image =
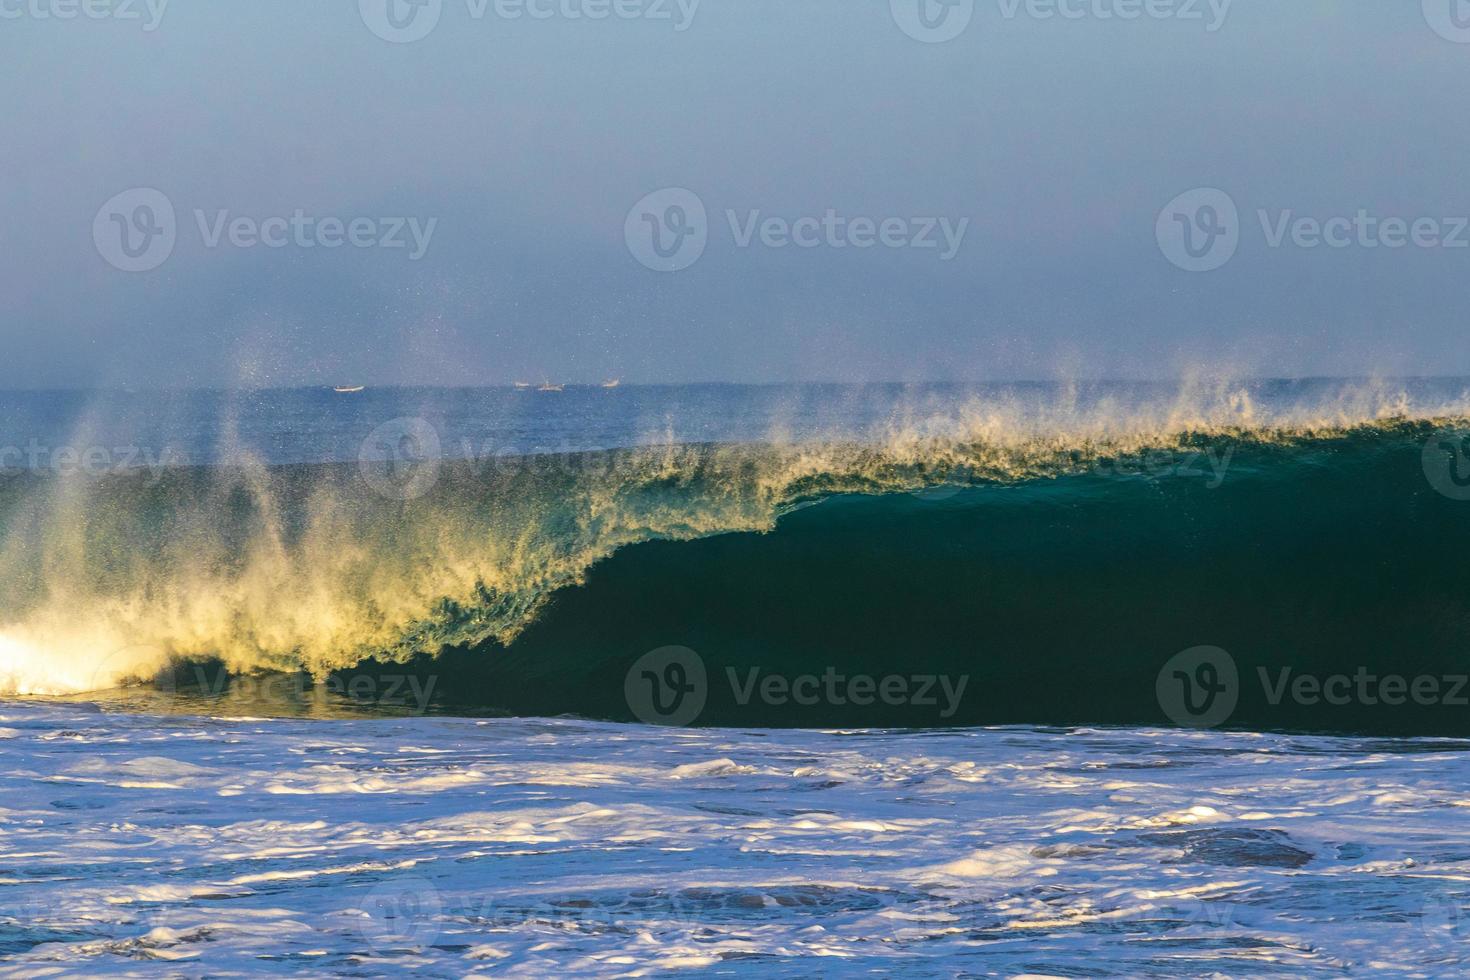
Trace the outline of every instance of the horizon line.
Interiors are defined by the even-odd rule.
[[[560,387],[614,391],[632,388],[732,387],[743,388],[821,387],[861,388],[868,387],[945,387],[1093,385],[1133,385],[1180,384],[1200,380],[1197,376],[1180,375],[1169,377],[1108,377],[1052,379],[1026,378],[974,380],[935,379],[925,380],[869,380],[857,381],[823,380],[752,381],[702,380],[674,382],[624,381],[609,389],[604,382],[559,382]],[[224,385],[173,386],[132,385],[0,387],[0,394],[95,393],[142,394],[222,393],[239,394],[270,392],[316,391],[333,392],[342,385],[322,382],[237,387]],[[1276,375],[1204,376],[1204,382],[1257,384],[1266,383],[1351,382],[1417,382],[1470,381],[1470,374],[1424,375],[1381,375],[1375,374],[1327,375]],[[513,390],[536,390],[536,386],[517,388],[524,382],[507,382],[487,384],[435,384],[412,382],[363,383],[361,392],[341,392],[345,395],[374,391],[415,390],[468,391]]]

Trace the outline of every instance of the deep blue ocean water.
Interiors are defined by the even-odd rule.
[[[1311,411],[1339,406],[1348,414],[1364,414],[1369,394],[1403,395],[1420,410],[1459,403],[1470,386],[1470,379],[1325,379],[1165,382],[1040,382],[983,384],[747,385],[713,384],[602,387],[568,386],[561,392],[506,388],[382,388],[341,395],[328,388],[164,392],[0,391],[0,467],[47,466],[56,449],[103,449],[122,462],[120,449],[138,448],[139,458],[199,465],[221,462],[244,448],[270,464],[355,461],[365,440],[377,426],[398,418],[424,418],[438,430],[445,455],[564,453],[662,443],[751,442],[775,438],[805,440],[869,437],[895,425],[945,433],[967,406],[1041,417],[1062,410],[1083,417],[1107,405],[1119,420],[1178,408],[1183,412],[1214,410],[1240,392],[1264,410],[1280,412],[1298,406]]]

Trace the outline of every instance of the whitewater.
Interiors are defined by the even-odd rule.
[[[680,730],[566,720],[160,716],[34,702],[0,705],[0,975],[233,976],[268,970],[326,976],[410,972],[422,976],[799,976],[880,973],[910,976],[1445,976],[1470,966],[1469,741],[1385,740],[1152,730],[996,728],[921,732]]]

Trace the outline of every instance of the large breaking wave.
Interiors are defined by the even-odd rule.
[[[976,677],[962,709],[934,723],[1157,720],[1152,678],[1171,653],[1204,643],[1229,648],[1242,658],[1305,664],[1458,664],[1470,610],[1463,556],[1470,505],[1434,487],[1425,448],[1465,423],[1462,404],[1417,405],[1389,386],[1352,386],[1306,404],[1262,407],[1241,389],[1216,384],[1144,407],[1058,401],[1045,410],[974,399],[941,416],[899,417],[861,439],[663,446],[566,455],[434,462],[431,487],[400,500],[360,465],[269,466],[241,457],[226,465],[74,478],[15,475],[0,483],[0,679],[10,693],[67,693],[112,688],[182,658],[216,658],[233,671],[303,670],[319,676],[370,660],[457,671],[459,700],[505,711],[629,717],[622,684],[629,665],[652,648],[675,644],[697,649],[717,675],[728,669],[890,671],[895,666]],[[830,705],[788,717],[776,709],[756,715],[712,696],[703,722],[844,724],[859,719]],[[862,720],[911,724],[914,713],[874,711]]]

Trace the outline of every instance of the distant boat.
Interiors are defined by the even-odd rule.
[[[554,385],[547,381],[540,386],[537,390],[543,392],[562,392],[564,389],[564,385]]]
[[[605,389],[613,389],[619,387],[621,382],[619,378],[612,378],[603,382],[602,387]]]
[[[529,382],[517,381],[514,384],[514,388],[520,390],[528,389],[532,387]]]
[[[337,393],[357,393],[365,390],[365,386],[361,385],[355,386],[336,386],[333,390]]]

